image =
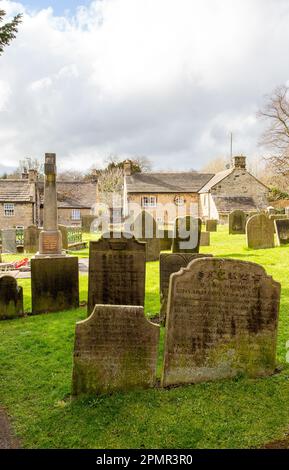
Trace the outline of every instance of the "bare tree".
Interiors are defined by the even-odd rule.
[[[105,170],[99,175],[98,180],[98,188],[99,198],[100,202],[109,205],[111,205],[113,197],[121,197],[121,193],[123,186],[123,178],[124,174],[121,168],[116,167],[114,168],[109,168]]]
[[[268,122],[268,126],[262,136],[260,144],[266,147],[271,152],[270,156],[265,157],[269,167],[273,173],[283,176],[289,183],[289,87],[284,85],[276,88],[271,95],[266,97],[266,101],[262,109],[259,111],[258,116]]]
[[[224,157],[218,157],[210,161],[205,165],[204,166],[201,171],[205,173],[217,173],[226,169],[226,164],[228,164],[228,163]]]

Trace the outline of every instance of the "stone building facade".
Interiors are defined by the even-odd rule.
[[[44,189],[43,181],[39,180],[37,172],[33,170],[22,173],[22,178],[16,179],[0,179],[0,229],[23,227],[34,225],[41,227],[43,223],[43,211]],[[70,226],[81,226],[81,216],[93,214],[94,207],[97,201],[97,180],[93,181],[57,181],[58,218],[59,224]]]
[[[192,172],[168,173],[141,173],[131,174],[131,166],[129,161],[125,162],[124,193],[123,203],[124,215],[128,215],[135,203],[152,214],[160,224],[171,225],[175,219],[174,206],[178,211],[178,215],[190,215],[204,219],[202,220],[213,219],[223,222],[227,222],[229,213],[236,209],[241,209],[248,213],[263,210],[268,206],[268,188],[246,170],[246,157],[237,156],[233,158],[230,168],[216,174],[211,174]],[[171,212],[165,209],[167,205]]]

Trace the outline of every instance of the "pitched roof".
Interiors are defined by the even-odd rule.
[[[260,202],[255,200],[253,197],[231,196],[233,197],[218,196],[212,195],[214,201],[218,212],[230,212],[234,210],[253,211],[260,210]]]
[[[229,169],[216,173],[200,190],[200,192],[208,192],[211,188],[217,184],[233,172],[234,168],[229,168]]]
[[[57,200],[59,208],[91,208],[96,202],[96,190],[97,186],[96,182],[76,181],[57,181],[56,185],[57,191]],[[39,184],[40,198],[42,205],[44,201],[44,184],[43,182]]]
[[[0,202],[34,202],[33,195],[30,191],[30,183],[26,180],[1,179],[0,179]]]
[[[174,192],[174,193],[197,192],[214,176],[214,174],[190,172],[177,172],[173,173],[137,173],[130,176],[126,176],[127,193],[169,193]]]

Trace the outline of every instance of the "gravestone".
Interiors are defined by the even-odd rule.
[[[199,249],[201,233],[202,224],[201,219],[190,216],[183,217],[178,217],[175,221],[174,233],[174,237],[172,247],[172,253],[178,253],[180,252],[185,253],[198,253]]]
[[[245,234],[246,232],[246,225],[247,217],[244,211],[240,210],[233,210],[229,215],[229,234]]]
[[[209,219],[207,220],[206,221],[206,232],[216,232],[217,230],[217,220]]]
[[[210,246],[210,232],[205,231],[207,232],[201,232],[200,245],[201,246]]]
[[[58,229],[60,230],[62,237],[62,247],[64,250],[68,250],[69,246],[68,245],[68,231],[66,226],[64,225],[58,225]]]
[[[247,244],[248,248],[259,249],[266,248],[270,248],[274,247],[274,226],[272,221],[264,214],[255,215],[248,219],[246,226],[246,230]]]
[[[93,312],[89,318],[76,324],[76,329],[74,353],[74,361],[72,385],[72,395],[113,392],[115,390],[127,390],[135,388],[146,388],[155,386],[159,335],[159,326],[150,322],[144,317],[144,307],[136,306],[96,305]]]
[[[289,219],[278,219],[274,221],[275,229],[275,231],[277,235],[277,239],[278,243],[279,246],[284,245],[288,245],[289,243]]]
[[[164,230],[160,231],[160,250],[162,251],[166,251],[171,250],[172,246],[173,234],[173,229],[162,229]]]
[[[6,319],[10,319],[25,315],[24,314],[23,303],[23,291],[22,287],[17,285],[16,279],[12,276],[4,275],[0,277],[0,320]]]
[[[193,261],[185,268],[171,276],[169,293],[162,381],[163,386],[229,378],[242,374],[252,377],[271,375],[275,370],[277,330],[280,295],[280,284],[267,275],[263,267],[253,263],[230,259],[202,258]]]
[[[163,320],[166,316],[168,294],[170,277],[172,273],[178,272],[182,268],[186,267],[190,262],[196,259],[203,257],[208,257],[213,256],[208,254],[172,253],[168,254],[162,253],[160,255],[160,300],[161,304],[160,315]]]
[[[160,249],[160,241],[158,229],[156,221],[152,215],[146,211],[142,211],[136,218],[133,224],[133,236],[138,240],[146,243],[146,261],[155,261],[159,259]]]
[[[39,237],[40,229],[35,225],[29,225],[24,231],[24,251],[27,253],[35,253],[38,251],[39,245]]]
[[[273,225],[274,231],[274,233],[276,233],[275,224],[273,223],[277,220],[281,220],[288,219],[288,216],[285,214],[272,214],[270,215],[269,216],[269,220],[271,220]]]
[[[95,215],[82,215],[81,218],[82,231],[87,233],[91,232],[91,227],[93,224],[93,222],[97,220],[97,216]]]
[[[136,305],[143,306],[145,294],[145,243],[140,242],[134,238],[128,238],[130,234],[120,234],[121,238],[113,238],[113,234],[104,234],[99,241],[90,241],[89,258],[88,308],[88,313],[91,314],[96,304],[127,305]]]
[[[31,258],[31,279],[32,301],[32,313],[35,314],[61,311],[78,308],[79,306],[79,285],[78,262],[78,258],[66,256],[57,258],[50,257],[44,258]]]
[[[16,236],[16,229],[6,229],[2,230],[2,253],[8,253],[15,254],[17,253]]]

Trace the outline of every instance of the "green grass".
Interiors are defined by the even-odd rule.
[[[289,251],[288,247],[254,251],[245,248],[245,235],[228,236],[226,227],[221,227],[218,233],[211,233],[211,247],[202,247],[201,251],[224,257],[232,257],[259,263],[282,285],[282,291],[277,353],[282,372],[269,378],[255,380],[242,378],[175,388],[168,390],[156,389],[113,394],[109,396],[91,397],[71,402],[69,398],[70,393],[75,322],[86,317],[85,307],[74,311],[31,317],[0,323],[0,402],[9,411],[14,428],[24,447],[44,448],[215,448],[258,447],[269,441],[282,438],[289,429],[289,367],[285,360],[286,350],[285,344],[289,337],[289,314],[288,259]],[[152,316],[159,312],[158,283],[158,262],[147,263],[146,314]],[[30,280],[19,280],[24,289],[26,310],[30,311]],[[80,298],[85,301],[87,293],[87,275],[80,275]],[[160,373],[163,346],[161,342],[158,369]]]

